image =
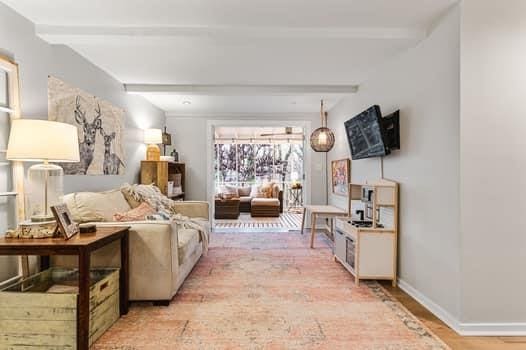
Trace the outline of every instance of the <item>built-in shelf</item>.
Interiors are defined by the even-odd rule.
[[[16,196],[19,194],[16,192],[0,192],[0,197],[12,196]]]

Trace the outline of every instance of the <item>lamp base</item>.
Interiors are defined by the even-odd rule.
[[[40,223],[44,222],[55,221],[55,219],[53,215],[52,214],[50,215],[40,214],[42,215],[34,215],[30,217],[31,222],[36,223]]]
[[[150,144],[147,146],[146,155],[146,160],[149,161],[159,161],[160,159],[160,149],[158,145],[154,144]]]

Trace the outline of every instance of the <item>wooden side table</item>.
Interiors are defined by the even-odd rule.
[[[88,350],[89,346],[89,329],[90,321],[89,317],[90,285],[90,261],[92,252],[116,240],[120,240],[121,244],[120,293],[120,315],[128,314],[129,301],[129,227],[99,227],[95,233],[77,235],[67,241],[62,238],[30,239],[0,238],[0,255],[35,255],[44,257],[41,264],[43,268],[49,268],[49,255],[78,255],[79,263],[79,294],[77,342],[77,349]]]
[[[309,211],[311,215],[311,231],[310,248],[314,248],[314,240],[315,236],[316,224],[317,217],[325,217],[331,218],[331,234],[333,234],[333,218],[341,216],[347,216],[348,212],[347,211],[337,207],[328,205],[305,205],[304,208],[303,213],[301,230],[301,234],[303,234],[305,220],[307,211]]]

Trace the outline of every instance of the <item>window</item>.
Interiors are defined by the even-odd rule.
[[[17,181],[15,181],[14,174],[22,174],[19,181],[23,181],[23,166],[19,163],[13,163],[9,162],[5,159],[10,127],[10,119],[18,116],[18,73],[16,65],[0,57],[0,236],[8,229],[16,227],[17,223],[17,218],[23,211],[23,194],[17,197],[15,194]],[[19,276],[19,269],[18,258],[11,256],[0,256],[0,284],[5,281]],[[22,205],[16,202],[22,198]],[[21,211],[17,212],[17,207]]]

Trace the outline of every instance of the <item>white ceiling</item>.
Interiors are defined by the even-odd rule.
[[[190,84],[313,85],[351,85],[361,83],[380,63],[413,46],[425,37],[430,26],[455,0],[202,0],[198,1],[178,0],[55,0],[51,1],[31,0],[2,0],[8,5],[35,23],[37,34],[51,43],[68,45],[122,82],[128,84]],[[271,94],[259,94],[232,96],[196,96],[193,103],[186,108],[200,113],[257,112],[304,112],[320,98],[330,99],[335,97],[321,91],[315,96],[305,96],[306,103],[294,106],[289,103],[291,99],[300,100],[300,96],[282,96],[277,98]],[[161,108],[173,114],[181,110],[179,94],[153,96],[150,92],[147,97]]]
[[[247,115],[254,114],[261,115],[278,113],[287,114],[303,113],[308,114],[314,114],[319,113],[320,107],[320,99],[324,98],[324,104],[326,111],[331,108],[344,96],[343,94],[305,95],[296,95],[292,96],[288,95],[279,96],[257,95],[246,96],[214,95],[182,95],[160,94],[145,94],[144,97],[154,104],[163,107],[168,111],[168,115],[184,115],[188,116],[197,115],[205,115],[211,111],[215,114],[226,114],[231,113],[237,115]]]

